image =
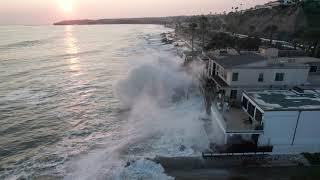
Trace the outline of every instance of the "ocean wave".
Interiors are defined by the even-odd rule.
[[[0,50],[5,50],[21,48],[26,47],[26,48],[29,47],[37,46],[39,45],[48,43],[55,39],[55,37],[51,37],[49,38],[36,40],[32,40],[22,41],[14,43],[3,45],[0,46]]]
[[[52,57],[55,58],[71,58],[78,57],[84,55],[96,54],[102,52],[102,50],[91,50],[89,51],[83,51],[75,53],[67,53],[54,56]]]

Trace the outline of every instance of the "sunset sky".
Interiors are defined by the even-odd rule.
[[[243,8],[251,7],[257,4],[263,4],[269,0],[0,0],[0,24],[22,24],[26,25],[30,24],[51,24],[54,22],[67,19],[88,19],[111,18],[136,17],[145,17],[150,16],[154,17],[161,16],[188,15],[214,13],[217,12],[230,11],[232,7],[240,7],[241,3]]]

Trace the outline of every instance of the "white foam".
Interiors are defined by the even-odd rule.
[[[132,163],[127,167],[120,170],[118,169],[114,174],[113,179],[118,180],[138,180],[142,179],[159,180],[172,180],[175,178],[166,175],[162,166],[161,165],[149,160],[140,159]]]

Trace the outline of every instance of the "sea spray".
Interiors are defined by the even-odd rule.
[[[119,169],[119,171],[114,173],[114,179],[117,180],[130,180],[134,179],[155,180],[172,180],[175,178],[165,175],[163,167],[161,165],[149,160],[147,160],[141,159],[136,161],[129,163],[127,167],[125,168]]]
[[[119,133],[121,137],[118,141],[111,142],[102,149],[94,151],[76,160],[71,161],[68,167],[66,179],[99,179],[158,179],[173,179],[165,175],[162,166],[146,159],[161,156],[173,157],[178,156],[200,156],[201,152],[205,150],[209,147],[209,139],[205,131],[203,122],[200,117],[205,116],[203,105],[203,100],[198,89],[199,85],[198,78],[202,76],[204,65],[200,63],[192,63],[186,68],[182,67],[183,60],[177,57],[169,49],[174,47],[166,47],[166,50],[161,51],[152,49],[146,49],[148,55],[132,60],[129,64],[131,67],[127,77],[117,82],[114,86],[114,93],[121,103],[123,109],[128,109],[126,123],[121,128]],[[218,135],[216,141],[220,141]]]
[[[128,132],[132,131],[137,133],[130,134],[130,137],[153,137],[161,141],[152,140],[158,143],[166,141],[168,146],[165,150],[169,147],[174,145],[178,150],[180,146],[187,146],[183,143],[190,143],[189,147],[193,146],[203,150],[208,147],[208,142],[201,122],[198,117],[203,113],[202,101],[197,88],[199,83],[198,78],[199,74],[203,73],[203,66],[199,64],[191,64],[186,72],[181,66],[182,61],[171,53],[161,53],[160,56],[158,52],[153,55],[149,55],[136,63],[141,66],[134,66],[130,71],[127,78],[120,81],[115,85],[115,91],[116,95],[124,106],[131,109],[127,126]],[[170,133],[169,137],[164,138],[162,138]],[[177,141],[173,144],[168,142]],[[189,142],[187,138],[193,139]]]

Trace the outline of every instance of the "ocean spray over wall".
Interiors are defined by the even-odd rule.
[[[203,72],[204,65],[198,64],[191,64],[187,71],[182,69],[182,59],[178,58],[173,52],[162,53],[156,52],[134,60],[129,66],[131,67],[127,77],[121,80],[114,85],[114,92],[116,96],[120,101],[124,109],[129,109],[123,113],[127,122],[121,129],[120,136],[122,136],[121,140],[117,141],[112,141],[103,148],[90,153],[75,161],[71,162],[68,167],[66,179],[105,179],[173,179],[164,174],[164,169],[159,165],[147,159],[157,156],[200,156],[200,152],[209,147],[209,139],[206,134],[200,117],[205,116],[203,105],[203,101],[198,90],[198,81],[196,77]],[[221,141],[221,136],[217,134],[216,141]]]

